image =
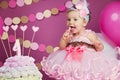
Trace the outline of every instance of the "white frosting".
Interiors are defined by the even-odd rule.
[[[15,57],[11,57],[7,59],[6,58],[6,62],[4,64],[0,69],[0,77],[8,79],[6,78],[15,78],[24,77],[35,76],[36,77],[37,76],[41,78],[42,78],[42,74],[40,73],[38,69],[34,63],[35,59],[34,61],[34,58],[27,56],[13,56]]]

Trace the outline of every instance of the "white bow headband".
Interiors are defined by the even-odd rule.
[[[86,0],[83,0],[78,2],[74,5],[74,9],[73,7],[69,10],[76,9],[79,11],[80,15],[80,17],[86,18],[85,19],[88,23],[89,19],[89,14],[90,14]]]

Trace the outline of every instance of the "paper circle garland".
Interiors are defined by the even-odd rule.
[[[39,47],[39,51],[41,52],[45,51],[46,46],[44,44],[40,44]]]
[[[36,19],[35,15],[34,14],[30,14],[29,16],[29,20],[30,22],[34,22]]]
[[[70,1],[67,1],[65,5],[67,8],[71,8],[73,5],[74,4]]]
[[[38,2],[40,1],[38,0],[33,0],[33,2],[37,3]]]
[[[19,24],[20,22],[20,18],[18,17],[14,17],[13,20],[14,25],[15,24]]]
[[[11,25],[12,23],[12,19],[10,17],[6,17],[4,20],[4,23],[7,25]]]
[[[8,8],[8,4],[7,1],[2,1],[1,4],[1,8],[5,9]]]
[[[56,8],[52,8],[51,10],[51,14],[55,15],[58,14],[59,10]]]
[[[28,21],[28,17],[26,16],[22,16],[21,19],[22,24],[23,23],[27,23]]]
[[[54,52],[60,48],[58,47],[54,47],[54,49],[52,45],[45,46],[47,45],[41,43],[39,46],[37,42],[32,42],[31,44],[30,40],[26,40],[22,41],[24,40],[20,37],[21,38],[18,38],[20,42],[20,46],[21,45],[25,48],[31,48],[33,50],[40,50],[38,51],[42,52],[46,51],[48,53],[52,53],[54,50]],[[11,34],[9,36],[7,32],[4,32],[2,35],[1,39],[4,40],[8,39],[9,37],[9,42],[11,43],[15,42],[15,36]]]
[[[16,3],[15,0],[10,0],[9,3],[9,7],[14,8],[16,7]]]
[[[48,18],[52,15],[57,15],[58,13],[66,10],[66,8],[69,8],[74,5],[72,3],[71,1],[66,1],[68,2],[64,5],[59,6],[59,8],[53,8],[50,10],[44,10],[44,12],[40,12],[36,13],[36,16],[35,14],[31,14],[28,16],[14,17],[13,19],[9,17],[7,17],[4,19],[4,23],[7,25],[11,25],[12,23],[15,24],[19,24],[20,22],[23,23],[28,23],[28,21],[33,22],[37,19],[37,20],[41,20],[45,17],[46,18]],[[27,40],[23,41],[22,37],[20,41],[22,46],[23,43],[23,47],[27,48],[31,48],[33,50],[40,50],[38,51],[42,52],[46,50],[47,53],[50,53],[59,49],[59,47],[55,47],[54,49],[51,45],[46,46],[46,45],[41,43],[39,46],[36,42],[31,43],[29,40]],[[32,2],[32,0],[16,0],[16,2],[15,4],[15,0],[10,0],[9,2],[9,6],[8,4],[5,0],[5,2],[2,1],[0,5],[0,6],[4,6],[2,7],[7,8],[8,6],[12,8],[13,8],[17,6],[21,7],[25,5],[23,4],[30,5]],[[11,42],[11,43],[15,41],[15,36],[13,35],[9,35],[9,42]],[[8,34],[6,33],[4,33],[2,37],[3,41],[4,40],[8,38]],[[40,0],[33,0],[33,2],[37,2]],[[1,4],[4,3],[6,4]]]
[[[56,15],[60,12],[58,11],[63,11],[67,8],[64,6],[65,5],[61,6],[58,8],[53,8],[50,10],[46,10],[42,13],[43,12],[38,12],[36,15],[32,14],[31,14],[27,17],[28,16],[23,16],[20,18],[18,17],[14,17],[12,20],[10,17],[6,17],[4,20],[4,23],[7,25],[11,25],[13,21],[13,24],[19,24],[20,22],[25,23],[29,22],[27,21],[34,22],[37,18],[37,20],[41,20],[45,17],[46,18],[48,18],[52,15]],[[32,43],[28,40],[24,40],[26,41],[23,41],[23,45],[26,49],[27,48],[31,47],[32,50],[37,50],[39,46],[39,51],[45,51],[46,49],[46,52],[50,53],[58,49],[58,47],[54,48],[54,49],[53,51],[53,47],[49,45],[48,47],[47,45],[47,47],[43,44],[38,45],[37,43]],[[16,5],[20,6],[20,7],[24,6],[24,2],[26,5],[30,5],[32,2],[32,0],[28,0],[30,1],[26,0],[22,1],[24,0],[16,0],[16,2],[15,4],[15,0],[10,0],[9,2],[9,6],[8,4],[5,0],[4,2],[2,1],[0,5],[3,6],[5,8],[9,7],[8,6],[12,8],[16,7]],[[15,38],[14,35],[9,35],[9,40],[10,42],[14,42]],[[8,34],[6,33],[4,33],[2,39],[7,39],[8,38]],[[71,5],[67,5],[71,3],[69,2],[66,3],[67,7]],[[40,0],[33,0],[34,2],[38,2]],[[4,6],[3,5],[2,3],[4,3]]]
[[[42,12],[38,12],[36,15],[36,19],[41,20],[44,18],[44,14],[43,16]]]
[[[13,23],[14,24],[24,23],[28,23],[28,21],[33,22],[37,19],[38,20],[42,20],[44,17],[47,18],[51,17],[51,15],[57,15],[58,13],[66,10],[66,8],[69,8],[73,6],[73,3],[71,1],[67,1],[65,4],[65,5],[66,6],[62,5],[57,8],[52,8],[51,10],[47,10],[49,9],[42,11],[44,12],[40,12],[36,13],[36,16],[35,14],[31,14],[28,16],[21,16],[20,18],[18,17],[14,17],[13,19],[11,18],[12,19],[12,23],[11,22],[9,17],[9,19],[5,19],[7,18],[7,16],[4,20],[5,25],[11,25]],[[16,1],[17,6],[19,4],[21,6],[25,5],[23,4],[25,3],[29,5],[30,4],[32,0],[29,1],[25,0],[16,0]],[[11,4],[14,4],[15,6],[15,3],[12,2],[15,2],[15,0],[11,0]],[[3,1],[0,3],[6,3],[4,5],[8,3]],[[40,0],[33,0],[37,2]]]
[[[39,46],[36,42],[32,42],[34,43],[31,43],[31,49],[33,50],[37,50]]]
[[[63,5],[61,6],[59,6],[59,11],[65,11],[66,7]]]
[[[23,40],[23,47],[28,48],[29,48],[31,43],[30,42],[29,40],[25,40],[24,42]]]
[[[52,53],[53,51],[53,47],[49,45],[49,46],[46,47],[46,52],[48,53]]]
[[[43,14],[45,18],[49,18],[51,15],[51,11],[49,10],[45,10],[43,13]]]
[[[16,4],[20,7],[24,6],[24,1],[22,0],[17,0]]]
[[[2,40],[6,40],[8,37],[8,33],[7,32],[3,32],[3,34],[1,38]]]
[[[78,0],[72,0],[72,3],[75,4],[80,1]]]
[[[26,5],[30,5],[32,2],[32,0],[24,0],[24,1]]]
[[[16,6],[21,7],[25,5],[23,4],[30,5],[32,4],[32,1],[35,3],[39,2],[39,0],[10,0],[7,1],[3,0],[2,2],[1,0],[0,7],[4,9],[5,9],[9,7],[11,8],[15,8]]]

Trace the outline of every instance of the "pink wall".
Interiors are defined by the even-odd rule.
[[[31,28],[33,25],[38,26],[39,26],[40,30],[36,33],[34,42],[35,41],[39,44],[52,45],[53,47],[58,46],[58,43],[61,36],[64,31],[65,31],[66,27],[66,12],[64,11],[65,12],[60,12],[59,14],[55,16],[51,16],[50,18],[44,18],[44,19],[39,21],[37,20],[33,22],[28,22],[26,25],[29,27],[25,34],[25,39],[27,39],[31,40],[31,35],[33,35]],[[39,3],[32,3],[31,5],[27,6],[27,5],[22,7],[10,8],[4,9],[0,8],[0,16],[4,19],[6,17],[11,17],[19,16],[19,17],[24,15],[28,15],[32,13],[35,14],[38,12],[42,12],[47,9],[49,9],[49,10],[55,7],[58,7],[65,4],[65,2],[70,1],[68,0],[40,0]],[[89,24],[88,23],[87,28],[89,28],[97,32],[100,32],[99,27],[99,16],[102,9],[109,3],[116,0],[88,0],[89,6],[91,13],[91,20]],[[36,62],[40,62],[43,56],[48,56],[48,52],[47,54],[44,50],[44,52],[41,52],[38,50],[34,51],[31,51],[31,56],[33,56],[36,60]],[[1,41],[0,44],[0,61],[4,62],[6,58],[5,52],[3,48]],[[18,30],[17,33],[17,38],[21,36],[22,35],[21,31]],[[43,80],[51,80],[45,75]],[[4,41],[6,45],[6,48],[8,48],[7,43],[8,42]],[[26,48],[25,50],[26,54],[28,50]],[[13,45],[13,43],[11,43],[11,48]],[[21,24],[19,25],[23,25],[25,24]],[[54,79],[50,79],[52,80]],[[9,50],[8,51],[9,53]]]

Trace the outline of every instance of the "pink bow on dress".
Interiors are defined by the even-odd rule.
[[[69,46],[66,48],[67,54],[66,58],[69,59],[80,61],[82,57],[83,53],[85,50],[85,46],[80,46],[74,47],[70,45],[71,46]]]

